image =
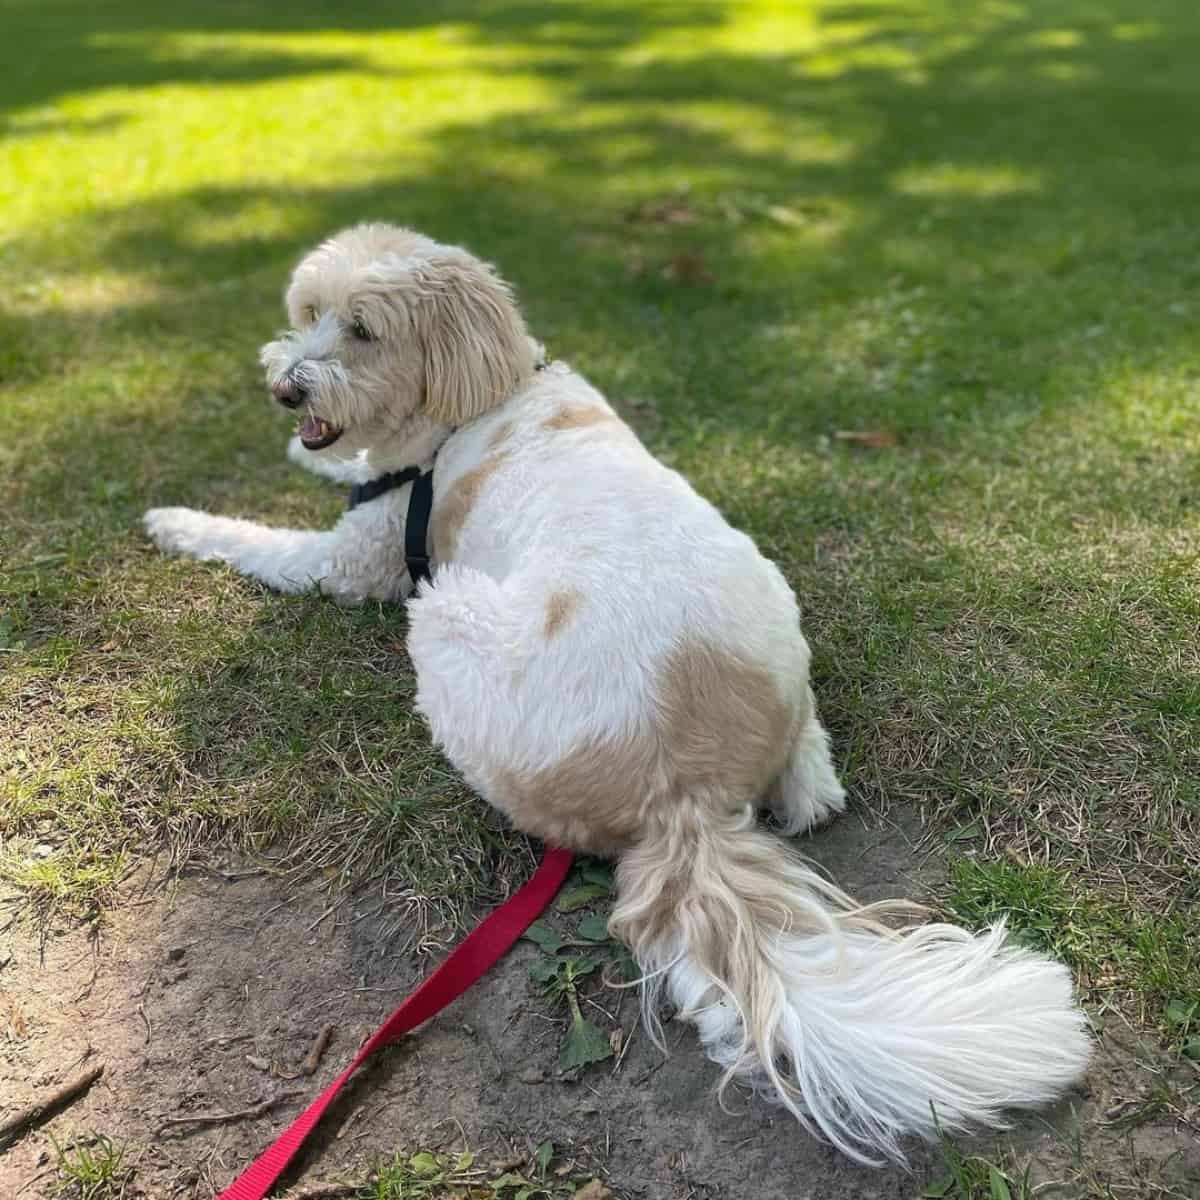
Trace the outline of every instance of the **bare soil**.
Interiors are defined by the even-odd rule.
[[[51,1135],[62,1145],[96,1131],[124,1143],[134,1172],[126,1195],[208,1200],[234,1177],[331,1078],[430,965],[430,960],[381,942],[382,913],[360,915],[349,902],[335,910],[322,880],[297,886],[233,861],[163,882],[106,915],[97,937],[91,927],[34,929],[17,922],[0,942],[0,1030],[0,1120],[98,1060],[105,1074],[84,1096],[0,1153],[0,1197],[52,1197],[58,1184]],[[943,1173],[939,1150],[914,1145],[911,1171],[858,1169],[760,1101],[736,1094],[724,1113],[713,1094],[716,1075],[687,1028],[670,1026],[674,1050],[665,1059],[636,1027],[633,995],[597,986],[589,1012],[608,1030],[618,1025],[631,1040],[625,1055],[566,1079],[556,1068],[562,1019],[527,976],[535,948],[523,942],[492,974],[430,1024],[384,1054],[351,1084],[285,1182],[366,1178],[373,1160],[401,1149],[473,1149],[488,1164],[512,1160],[549,1138],[561,1160],[603,1177],[619,1197],[655,1200],[836,1200],[843,1197],[917,1197],[928,1180]],[[1004,1142],[1034,1160],[1035,1177],[1048,1182],[1090,1174],[1049,1194],[1083,1196],[1097,1178],[1117,1196],[1200,1195],[1200,1150],[1196,1114],[1153,1103],[1172,1078],[1155,1051],[1116,1017],[1108,1018],[1087,1086],[1049,1113],[1024,1119]],[[915,853],[912,828],[873,828],[850,815],[809,841],[809,850],[841,883],[865,899],[920,895],[937,882],[937,858]],[[296,1092],[263,1115],[219,1125],[163,1124],[188,1115],[246,1110],[278,1094]],[[290,1080],[326,1023],[336,1031],[315,1075]],[[990,1154],[998,1143],[991,1137],[974,1147]]]

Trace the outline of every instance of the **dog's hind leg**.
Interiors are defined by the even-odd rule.
[[[806,832],[823,823],[845,808],[846,797],[831,760],[829,737],[818,719],[814,698],[809,688],[808,697],[808,715],[794,743],[786,766],[771,788],[766,798],[767,805],[786,833],[790,835]]]
[[[520,628],[503,585],[474,569],[451,564],[439,568],[432,582],[424,584],[408,604],[409,624],[407,648],[418,678],[416,707],[427,720],[435,740],[474,787],[486,793],[483,780],[487,764],[505,760],[518,731],[519,716],[511,679],[522,657]]]

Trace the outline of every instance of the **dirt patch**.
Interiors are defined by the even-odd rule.
[[[358,914],[350,903],[330,912],[330,897],[318,879],[300,888],[231,867],[191,874],[110,914],[98,939],[82,928],[52,930],[42,945],[30,932],[10,929],[0,952],[3,1011],[18,1014],[0,1048],[0,1117],[30,1102],[39,1091],[100,1060],[106,1072],[84,1097],[0,1156],[0,1196],[51,1196],[55,1186],[51,1133],[62,1143],[95,1130],[125,1144],[135,1172],[132,1194],[209,1200],[328,1082],[431,962],[381,941],[382,913]],[[619,1197],[676,1200],[781,1200],[917,1196],[925,1179],[940,1173],[938,1151],[914,1146],[913,1171],[856,1169],[764,1103],[734,1094],[731,1113],[721,1112],[713,1091],[716,1074],[685,1027],[670,1027],[673,1052],[665,1059],[636,1028],[633,995],[606,989],[592,996],[632,1041],[617,1069],[610,1060],[567,1080],[556,1069],[562,1022],[527,976],[535,949],[524,942],[482,983],[411,1039],[388,1050],[347,1089],[289,1180],[365,1175],[372,1159],[405,1148],[469,1148],[497,1163],[551,1139],[560,1155],[605,1178]],[[1074,1128],[1082,1129],[1084,1166],[1114,1178],[1142,1158],[1183,1182],[1200,1176],[1200,1152],[1193,1132],[1168,1107],[1123,1127],[1113,1108],[1152,1093],[1165,1077],[1148,1075],[1141,1061],[1154,1050],[1108,1034],[1087,1091],[1017,1128],[1015,1144],[1043,1161],[1042,1177],[1064,1178],[1082,1166],[1069,1145]],[[914,855],[910,830],[868,828],[851,815],[808,842],[809,852],[863,899],[919,894],[937,879],[937,863]],[[162,1125],[187,1115],[248,1109],[284,1090],[302,1093],[258,1117],[217,1126]],[[323,1025],[336,1031],[315,1075],[292,1080]]]

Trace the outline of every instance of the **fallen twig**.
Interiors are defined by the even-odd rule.
[[[146,1032],[144,1042],[145,1046],[149,1044],[152,1038],[152,1028],[150,1020],[145,1011],[143,1002],[139,1002],[136,1010],[140,1015],[146,1027]]]
[[[300,1072],[309,1077],[316,1071],[322,1057],[335,1031],[335,1026],[327,1023],[320,1031],[312,1047],[302,1063]]]
[[[105,1064],[101,1063],[68,1082],[44,1098],[0,1123],[0,1143],[4,1141],[80,1096],[103,1074]]]
[[[641,1018],[640,1008],[635,1018],[634,1025],[628,1036],[624,1038],[620,1051],[612,1070],[614,1076],[620,1069],[622,1065],[639,1027]]]
[[[168,1127],[187,1124],[220,1124],[255,1118],[264,1115],[280,1103],[302,1096],[303,1092],[296,1090],[277,1094],[242,1110],[224,1113],[199,1113],[182,1116],[163,1118],[159,1131]]]
[[[351,1196],[357,1195],[362,1192],[365,1184],[331,1183],[318,1183],[311,1185],[291,1190],[283,1194],[280,1200],[334,1200],[338,1197]]]

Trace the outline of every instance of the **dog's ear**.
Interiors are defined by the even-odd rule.
[[[523,321],[509,287],[487,265],[462,251],[446,248],[421,263],[417,271],[422,287],[414,322],[424,355],[424,403],[429,414],[437,421],[451,425],[463,424],[503,402],[534,370],[533,352]]]

